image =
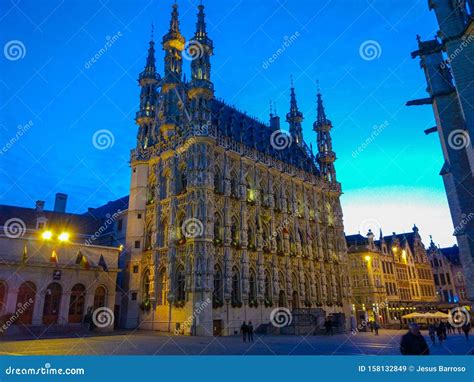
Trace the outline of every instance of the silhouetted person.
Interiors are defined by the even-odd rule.
[[[329,317],[325,322],[326,333],[324,334],[333,336],[333,324],[331,319]]]
[[[380,325],[379,324],[376,320],[373,325],[376,337],[377,335],[378,337],[379,333]]]
[[[247,326],[248,340],[253,343],[253,337],[254,329],[252,324],[251,321],[249,321]]]
[[[430,338],[434,345],[436,342],[436,329],[434,325],[435,324],[430,324],[428,328]]]
[[[429,355],[429,349],[427,344],[424,338],[420,332],[418,325],[415,323],[409,323],[409,330],[406,334],[402,336],[400,347],[400,351],[402,355]]]
[[[438,322],[436,326],[436,331],[438,338],[438,339],[441,344],[444,339],[443,328],[440,322]]]
[[[469,335],[471,327],[470,323],[468,322],[467,322],[462,326],[462,330],[464,333],[465,337],[468,342],[469,339]]]
[[[245,320],[241,326],[240,330],[242,334],[243,338],[243,342],[246,342],[248,332],[248,328],[245,322]]]

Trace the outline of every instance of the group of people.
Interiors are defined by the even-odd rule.
[[[379,334],[380,324],[376,321],[370,321],[369,324],[370,331],[373,333],[375,332],[375,335],[378,336]]]
[[[436,342],[436,336],[441,344],[447,338],[447,334],[456,334],[456,328],[452,326],[449,322],[447,323],[442,322],[438,322],[435,324],[430,324],[428,328],[430,338],[434,345]],[[467,322],[462,326],[457,327],[458,334],[464,333],[466,340],[469,340],[469,335],[471,327],[470,323]]]
[[[418,324],[414,323],[409,323],[409,332],[402,336],[400,347],[401,354],[406,355],[429,355],[430,353],[429,348],[419,328]],[[440,343],[447,339],[447,333],[455,333],[455,328],[448,323],[438,322],[438,323],[429,325],[428,329],[430,337],[434,345],[437,337]],[[463,326],[458,328],[459,335],[463,331],[466,339],[469,340],[469,335],[471,328],[471,324],[467,321]]]
[[[244,321],[241,326],[241,328],[240,330],[242,334],[243,338],[243,342],[246,342],[248,339],[248,342],[252,342],[253,344],[253,337],[254,329],[251,321],[249,321],[247,325],[245,322],[246,321]]]

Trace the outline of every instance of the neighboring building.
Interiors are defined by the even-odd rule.
[[[423,42],[418,36],[418,50],[412,53],[412,57],[419,56],[428,86],[429,98],[407,102],[410,105],[432,104],[437,125],[425,133],[438,132],[445,161],[440,173],[443,178],[454,227],[454,231],[459,247],[459,257],[464,269],[464,275],[467,281],[466,286],[469,300],[474,303],[474,198],[472,192],[474,188],[474,152],[473,148],[474,128],[474,54],[474,25],[473,10],[474,2],[470,0],[429,0],[429,6],[435,13],[440,28],[437,38]]]
[[[318,150],[316,157],[303,140],[301,123],[304,115],[299,111],[293,86],[291,90],[290,110],[286,117],[289,127],[289,136],[280,130],[280,117],[271,114],[269,125],[257,120],[215,98],[211,74],[210,58],[213,53],[213,43],[207,35],[202,4],[199,9],[196,31],[185,57],[191,59],[191,81],[182,78],[182,62],[186,41],[180,32],[176,3],[172,11],[170,27],[162,42],[165,53],[163,78],[158,74],[155,64],[155,42],[150,41],[146,66],[139,76],[140,106],[136,119],[138,125],[137,146],[131,153],[131,182],[127,229],[126,297],[123,304],[127,314],[126,326],[201,335],[232,334],[238,331],[243,320],[252,321],[255,327],[269,323],[271,311],[279,306],[291,309],[310,307],[324,316],[332,315],[337,322],[348,324],[350,290],[340,201],[341,189],[336,177],[330,132],[332,126],[325,114],[321,94],[317,95],[317,120],[314,124]],[[197,320],[195,310],[200,312]]]
[[[120,245],[114,233],[117,229],[114,224],[123,213],[117,209],[102,207],[94,209],[83,215],[66,212],[66,194],[57,194],[54,211],[46,210],[43,200],[36,202],[35,208],[0,205],[0,296],[1,333],[14,334],[18,333],[39,335],[47,330],[57,331],[73,329],[79,331],[88,308],[96,309],[103,307],[110,309],[105,315],[115,314],[115,326],[120,318],[119,304],[121,295],[116,296],[119,263]],[[113,325],[106,325],[105,329],[111,329]],[[114,246],[103,246],[109,244]]]
[[[384,324],[400,323],[400,317],[417,309],[422,310],[428,310],[433,307],[437,301],[431,267],[417,227],[415,225],[412,232],[384,236],[380,233],[380,239],[375,242],[373,234],[370,230],[366,237],[359,234],[346,236],[353,294],[353,310],[358,322],[377,319]]]
[[[440,302],[444,302],[447,308],[452,307],[469,304],[467,296],[465,279],[459,257],[459,249],[457,245],[446,248],[439,248],[431,241],[430,246],[427,250],[427,254],[431,264],[433,272],[436,291]]]

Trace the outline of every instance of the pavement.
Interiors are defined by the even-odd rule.
[[[137,330],[135,331],[106,334],[91,334],[86,336],[62,338],[54,338],[26,339],[3,338],[0,342],[0,355],[399,355],[399,346],[400,338],[407,330],[381,330],[379,337],[369,332],[339,334],[332,336],[272,336],[266,335],[254,336],[254,343],[243,342],[241,336],[217,337],[196,337],[172,336],[157,332]],[[423,333],[430,347],[430,353],[434,355],[462,355],[471,354],[474,350],[474,335],[467,342],[463,335],[456,334],[448,335],[447,340],[442,343],[431,344],[427,333]]]

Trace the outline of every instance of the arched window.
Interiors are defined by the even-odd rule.
[[[311,301],[311,294],[310,281],[308,276],[306,274],[305,279],[305,296],[307,301]]]
[[[47,286],[45,293],[44,303],[43,310],[43,319],[42,317],[43,324],[47,325],[56,324],[59,316],[60,306],[62,294],[62,288],[60,284],[53,282]]]
[[[251,224],[250,223],[248,224],[247,235],[248,246],[250,249],[254,249],[255,247],[255,239],[254,230]]]
[[[231,183],[231,196],[235,198],[239,197],[238,196],[238,191],[237,180],[238,178],[236,173],[234,172],[232,172],[230,181]]]
[[[94,302],[93,306],[94,310],[98,309],[106,306],[106,297],[107,295],[105,287],[101,286],[100,286],[96,288],[94,295]]]
[[[256,302],[257,296],[257,288],[255,271],[252,269],[250,270],[249,285],[249,302]]]
[[[239,242],[238,225],[237,219],[234,217],[232,217],[231,230],[231,235],[232,241]]]
[[[4,308],[6,304],[7,289],[6,284],[5,282],[1,281],[0,282],[0,314],[3,313]]]
[[[219,167],[216,166],[214,176],[214,191],[217,193],[221,193],[222,188],[221,183],[221,178],[220,171]]]
[[[240,302],[241,298],[240,279],[240,273],[237,267],[234,267],[232,271],[232,287],[231,298],[232,302],[236,303]]]
[[[21,284],[18,291],[16,308],[20,308],[21,306],[23,312],[18,318],[15,322],[15,324],[29,325],[32,323],[34,304],[35,304],[36,288],[35,284],[29,281]]]
[[[277,250],[278,252],[282,252],[283,251],[282,240],[280,234],[277,234],[276,236],[276,240]]]
[[[286,307],[286,294],[284,290],[280,290],[279,295],[278,306],[281,307]]]
[[[157,287],[157,291],[156,295],[157,299],[157,305],[164,305],[166,301],[166,269],[162,267],[158,274]]]
[[[214,237],[215,241],[217,239],[222,240],[222,234],[221,229],[222,231],[222,225],[220,216],[217,212],[214,216]]]
[[[264,289],[265,287],[264,294],[264,298],[267,300],[271,300],[272,296],[271,289],[271,280],[270,276],[268,272],[265,273]]]
[[[80,323],[82,322],[85,306],[85,291],[86,289],[84,285],[80,284],[76,284],[72,287],[71,291],[68,322],[71,323]]]
[[[221,302],[222,300],[222,294],[223,290],[222,285],[223,282],[222,278],[222,274],[220,266],[216,264],[214,267],[214,282],[213,297],[214,301],[217,301]]]
[[[185,293],[185,276],[184,269],[181,265],[177,268],[176,279],[176,284],[177,282],[176,291],[176,301],[183,302],[184,302],[186,298]]]

